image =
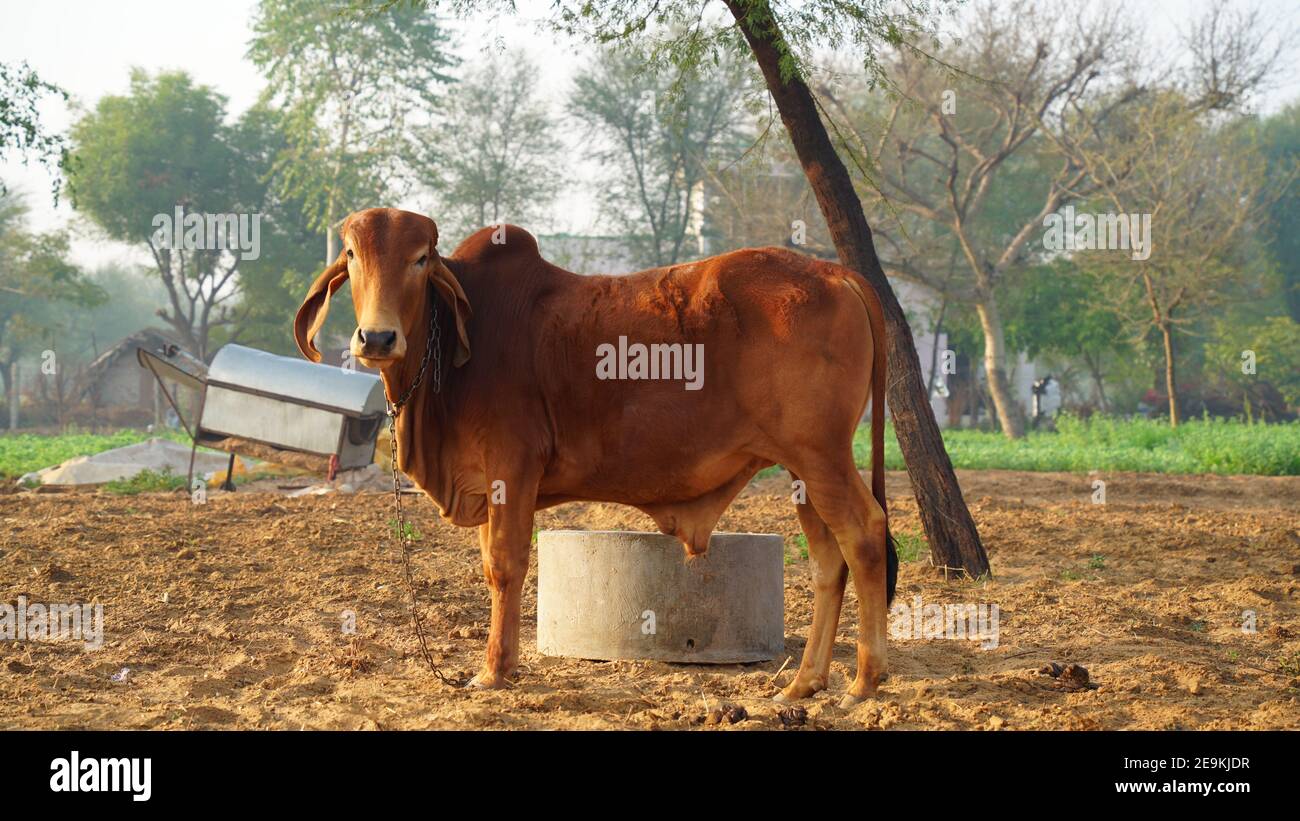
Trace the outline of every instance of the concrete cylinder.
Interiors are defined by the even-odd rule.
[[[538,538],[538,650],[545,655],[601,660],[628,659],[704,663],[733,663],[769,660],[783,654],[783,538],[776,534],[714,533],[705,554],[688,560],[682,544],[672,537],[656,533],[612,531],[542,531]]]

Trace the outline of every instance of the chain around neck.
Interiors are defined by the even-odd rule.
[[[397,400],[388,402],[388,416],[396,417],[418,387],[422,382],[432,360],[433,366],[432,387],[435,394],[440,392],[441,360],[440,331],[438,321],[438,308],[436,297],[432,297],[430,324],[426,340],[426,345],[417,374],[413,381]]]

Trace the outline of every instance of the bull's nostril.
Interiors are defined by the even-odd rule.
[[[357,338],[363,349],[369,353],[380,354],[390,352],[394,346],[397,338],[397,331],[364,330],[358,327]]]

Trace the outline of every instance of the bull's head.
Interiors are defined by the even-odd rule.
[[[351,354],[368,367],[383,368],[399,363],[407,353],[407,338],[428,321],[428,288],[430,284],[451,307],[457,342],[452,364],[459,367],[471,356],[466,326],[471,314],[469,302],[460,284],[437,253],[438,230],[434,221],[420,214],[393,209],[376,208],[353,213],[341,224],[342,251],[338,258],[315,280],[295,319],[295,337],[299,349],[306,358],[319,363],[321,356],[313,341],[327,315],[330,296],[350,278],[357,325],[350,342]]]

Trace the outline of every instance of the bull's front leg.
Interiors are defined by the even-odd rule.
[[[499,688],[507,686],[516,675],[519,657],[522,589],[529,566],[537,487],[535,478],[493,476],[489,475],[488,501],[488,522],[479,528],[482,563],[491,599],[491,620],[484,668],[470,683],[471,688]]]

